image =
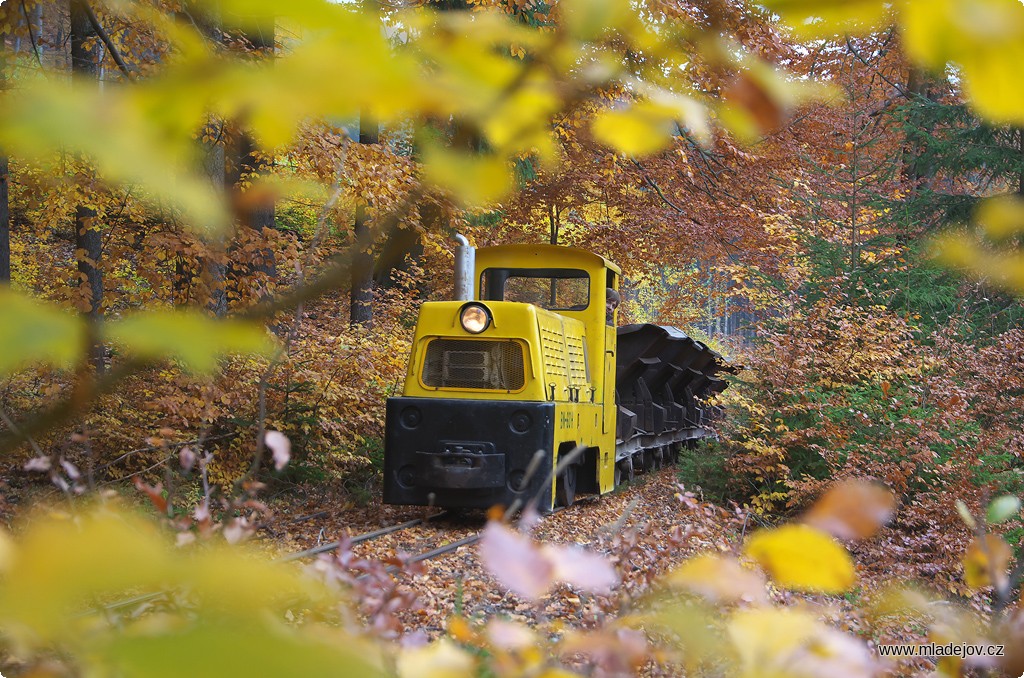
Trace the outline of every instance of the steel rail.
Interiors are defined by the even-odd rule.
[[[447,515],[446,511],[428,517],[416,519],[354,536],[349,541],[353,544],[360,543],[416,526]],[[158,599],[167,595],[171,591],[164,590],[137,596],[105,605],[82,612],[79,616],[83,616],[93,612],[109,612]],[[290,554],[275,559],[270,562],[290,562],[333,550],[340,546],[340,541],[328,543],[304,551]]]

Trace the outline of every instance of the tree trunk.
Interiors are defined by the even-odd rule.
[[[1022,127],[1017,129],[1018,144],[1018,151],[1020,159],[1020,168],[1018,180],[1018,193],[1020,196],[1024,196],[1024,127]]]
[[[367,329],[372,328],[373,318],[373,256],[371,250],[359,247],[353,254],[351,276],[350,327],[361,326]],[[365,114],[360,115],[358,140],[360,144],[377,144],[379,140],[379,126]],[[354,226],[354,235],[357,243],[365,241],[369,231],[366,207],[361,200],[356,207]]]
[[[916,192],[923,180],[934,175],[935,170],[923,156],[925,149],[921,143],[911,143],[906,145],[904,149],[901,173],[903,180],[910,183],[910,190]],[[911,66],[909,70],[906,89],[910,99],[910,118],[909,122],[918,127],[923,127],[920,115],[916,114],[916,107],[924,105],[925,100],[934,101],[933,82],[929,74],[919,67]]]
[[[254,139],[245,129],[239,129],[231,133],[227,141],[225,153],[225,185],[235,192],[235,220],[238,225],[261,232],[265,229],[274,229],[276,221],[276,209],[274,197],[266,191],[248,195],[241,189],[244,183],[252,184],[269,171],[268,167],[260,156]],[[224,23],[228,28],[242,26],[241,34],[249,44],[265,58],[273,58],[275,46],[275,17],[241,17],[224,14]],[[239,262],[238,266],[244,271],[264,274],[268,280],[274,280],[277,275],[274,252],[269,248],[260,248],[255,261]],[[264,291],[263,297],[270,293]]]
[[[228,307],[226,286],[227,272],[225,257],[226,240],[224,234],[217,234],[210,240],[204,239],[210,254],[199,263],[202,278],[208,291],[206,303],[207,310],[218,318],[226,316]],[[177,16],[180,21],[192,24],[210,43],[217,44],[222,41],[222,14],[219,0],[188,0],[182,4]],[[225,145],[221,136],[224,125],[214,128],[216,121],[210,121],[210,137],[215,140],[202,143],[203,170],[211,185],[220,196],[225,192]]]
[[[0,148],[0,284],[9,283],[11,278],[10,251],[10,221],[9,188],[8,180],[9,166],[8,158]],[[4,41],[0,38],[0,91],[6,90],[6,53]]]
[[[9,283],[11,279],[10,240],[10,222],[8,176],[9,165],[8,158],[0,153],[0,284]]]
[[[97,211],[80,204],[75,211],[75,243],[80,281],[78,285],[87,287],[88,303],[83,312],[90,322],[97,322],[102,316],[103,292],[103,279],[100,265],[102,258],[102,238],[96,221]],[[99,59],[98,41],[94,40],[91,48],[86,48],[86,41],[94,35],[84,0],[70,0],[70,33],[72,74],[76,79],[96,81],[98,87]],[[98,342],[90,348],[90,362],[98,374],[104,370],[104,346]]]
[[[549,204],[549,241],[551,245],[559,245],[560,217],[560,212],[556,207],[553,199]]]

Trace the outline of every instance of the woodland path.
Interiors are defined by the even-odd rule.
[[[587,628],[618,611],[622,595],[641,592],[652,579],[698,551],[725,546],[729,532],[725,515],[717,515],[717,530],[713,520],[696,520],[703,526],[694,529],[695,510],[712,511],[688,507],[678,498],[677,469],[667,468],[639,478],[633,485],[607,496],[582,501],[570,508],[545,518],[534,531],[535,538],[546,543],[576,544],[613,555],[623,580],[615,595],[604,597],[584,596],[562,585],[537,604],[525,601],[501,587],[482,567],[474,545],[424,562],[422,574],[398,573],[399,583],[416,596],[418,609],[403,610],[399,615],[406,632],[419,631],[432,638],[439,636],[459,609],[466,618],[489,618],[495,615],[531,624],[554,620],[570,626]],[[347,533],[353,536],[423,516],[422,508],[373,505],[332,511],[307,499],[304,504],[277,507],[274,544],[283,552],[293,553],[342,538]],[[486,518],[483,511],[474,511],[390,534],[352,546],[352,554],[361,559],[389,561],[401,553],[414,554],[470,536],[483,528]],[[326,514],[289,525],[289,521],[310,514],[310,506]]]

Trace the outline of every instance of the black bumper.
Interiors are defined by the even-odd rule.
[[[552,466],[552,447],[554,420],[554,404],[545,402],[499,401],[400,397],[387,400],[384,466],[384,503],[476,508],[488,508],[497,504],[508,506],[517,499],[527,500],[539,494],[541,508],[550,505],[550,487],[543,486]],[[524,485],[524,477],[531,460],[538,450],[543,450],[544,460]]]

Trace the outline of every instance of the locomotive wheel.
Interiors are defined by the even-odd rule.
[[[652,468],[655,470],[659,470],[664,467],[664,463],[665,447],[663,446],[654,450],[652,455],[653,459],[653,463]]]
[[[632,482],[634,479],[634,469],[632,461],[632,457],[628,457],[616,463],[615,468],[615,485],[619,486],[627,482]]]
[[[577,479],[577,464],[570,464],[565,469],[563,473],[556,481],[556,501],[559,506],[568,507],[574,503],[576,495]]]
[[[642,452],[643,457],[642,468],[643,472],[649,472],[656,469],[656,450],[651,449],[647,449]]]

